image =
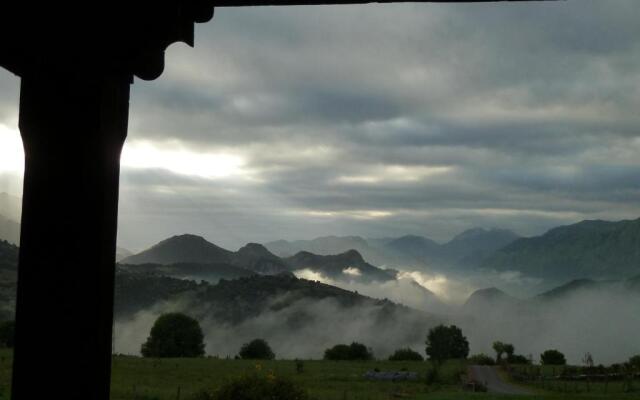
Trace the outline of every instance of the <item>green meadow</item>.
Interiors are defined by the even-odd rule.
[[[425,381],[426,372],[432,367],[428,362],[351,361],[333,361],[311,360],[303,361],[303,370],[299,373],[295,361],[283,360],[263,361],[232,360],[209,358],[179,359],[149,359],[127,356],[115,356],[113,360],[111,400],[189,400],[203,390],[213,390],[227,380],[249,373],[268,374],[288,377],[306,389],[315,400],[387,400],[394,399],[457,400],[476,399],[480,400],[543,399],[593,399],[640,399],[640,382],[637,383],[638,392],[623,393],[619,384],[610,383],[606,394],[602,392],[602,387],[592,384],[588,394],[582,386],[577,392],[570,387],[564,394],[562,382],[552,388],[530,387],[536,395],[528,396],[507,396],[482,393],[468,393],[461,390],[459,377],[466,367],[462,361],[451,361],[444,364],[439,371],[437,382],[427,385]],[[420,373],[419,381],[401,383],[370,381],[363,378],[363,373],[376,368],[382,371],[406,369]],[[10,350],[0,348],[0,400],[9,399],[12,355]],[[62,382],[58,390],[64,391],[65,385],[73,385],[71,376],[69,382]],[[64,399],[62,393],[52,397]]]

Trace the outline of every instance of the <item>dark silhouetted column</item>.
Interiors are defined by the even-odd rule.
[[[43,398],[88,399],[109,399],[114,279],[119,177],[119,159],[127,128],[130,77],[108,75],[86,76],[58,74],[41,70],[22,74],[20,102],[20,128],[25,149],[25,169],[16,319],[16,338],[12,393],[14,400],[30,400]]]

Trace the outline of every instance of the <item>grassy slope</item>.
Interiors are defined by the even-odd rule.
[[[547,394],[528,397],[462,393],[454,384],[428,388],[422,381],[397,384],[389,382],[370,382],[363,379],[362,374],[366,371],[377,367],[383,370],[398,370],[404,367],[422,373],[427,369],[426,363],[414,362],[401,362],[395,363],[383,361],[363,362],[304,361],[304,373],[297,374],[294,361],[260,362],[262,373],[272,372],[277,375],[290,377],[308,389],[314,398],[321,400],[345,399],[352,400],[387,400],[397,398],[403,398],[419,400],[480,400],[571,399],[578,400],[617,399],[640,399],[640,393],[629,395],[614,393],[604,395],[592,392],[588,394]],[[165,400],[176,400],[177,388],[181,387],[181,399],[186,399],[197,390],[207,388],[214,388],[226,379],[251,371],[256,371],[256,362],[250,361],[203,359],[170,359],[156,360],[122,356],[114,358],[111,399],[134,399],[134,388],[138,400],[154,399]],[[9,391],[11,352],[0,348],[0,399],[5,400]],[[452,362],[445,365],[442,373],[451,383],[456,380],[456,372],[460,370],[461,364]],[[407,395],[395,397],[395,394]]]

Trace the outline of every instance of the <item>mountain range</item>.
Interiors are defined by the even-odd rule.
[[[429,305],[412,304],[415,309],[403,305],[403,300],[388,301],[381,295],[366,296],[358,292],[315,281],[297,278],[290,272],[266,274],[228,263],[173,262],[169,263],[118,264],[115,289],[116,347],[120,352],[137,353],[157,315],[170,311],[186,312],[200,320],[207,337],[208,354],[232,355],[242,344],[254,338],[257,332],[266,337],[281,357],[321,357],[322,350],[339,342],[354,340],[361,341],[376,349],[376,355],[383,356],[401,346],[423,347],[425,331],[439,323],[457,324],[467,334],[474,351],[490,351],[491,341],[504,340],[525,351],[539,351],[553,345],[566,350],[568,356],[577,361],[586,348],[599,355],[603,361],[625,359],[637,345],[635,334],[640,327],[637,305],[640,300],[640,274],[629,279],[613,280],[584,279],[571,281],[539,295],[523,299],[514,297],[496,288],[481,289],[473,293],[462,307],[452,307],[442,314],[435,314]],[[238,252],[220,251],[194,236],[186,241],[196,243],[230,257],[226,260],[264,271],[258,261],[265,257],[270,264],[280,260],[291,270],[313,262],[323,266],[325,273],[339,273],[343,261],[366,272],[366,261],[355,251],[343,253],[345,258],[299,253],[297,260],[274,258],[259,244]],[[0,319],[12,318],[15,300],[18,247],[0,240]],[[176,261],[172,256],[165,260],[159,258],[163,246],[184,243],[185,237],[167,241],[145,254],[156,261]],[[370,281],[362,286],[377,288],[396,281]],[[610,346],[612,335],[621,339],[615,349]],[[372,266],[374,274],[388,272]],[[405,292],[407,286],[392,286]]]
[[[281,240],[265,243],[265,247],[275,254],[284,257],[289,257],[299,252],[308,252],[320,255],[333,255],[352,250],[358,251],[366,261],[376,265],[383,265],[395,268],[400,267],[447,269],[454,267],[475,267],[485,258],[498,249],[503,247],[520,237],[514,232],[502,229],[492,229],[474,228],[465,231],[456,236],[448,242],[441,244],[427,237],[415,235],[408,235],[395,238],[367,239],[357,236],[329,236],[308,240],[285,241]]]
[[[277,254],[299,251],[322,250],[324,256],[333,249],[343,249],[354,243],[361,249],[365,260],[375,265],[385,265],[392,268],[408,268],[429,271],[487,273],[517,273],[523,277],[546,281],[550,285],[576,279],[592,279],[599,280],[628,278],[640,274],[640,219],[616,221],[587,220],[574,224],[554,228],[539,236],[523,238],[508,230],[475,228],[463,232],[442,245],[424,236],[409,235],[397,238],[373,239],[364,239],[356,237],[328,237],[305,241],[288,242],[284,241],[265,243],[266,247],[271,249]],[[366,258],[365,254],[372,254],[379,263]]]
[[[255,243],[249,243],[235,252],[224,249],[213,244],[198,236],[186,234],[172,237],[162,241],[141,253],[122,259],[121,264],[137,265],[141,264],[170,265],[174,273],[178,269],[184,269],[185,265],[203,264],[196,276],[202,276],[208,268],[213,275],[218,273],[214,270],[226,269],[229,274],[231,270],[237,276],[246,276],[247,272],[270,275],[302,269],[309,269],[331,279],[368,282],[373,281],[385,282],[394,278],[391,274],[366,262],[356,250],[349,250],[341,254],[326,256],[317,255],[307,252],[300,252],[288,258],[281,258],[275,255],[262,245]],[[176,267],[175,265],[180,263],[183,265]]]
[[[529,298],[522,299],[512,296],[497,288],[493,287],[477,290],[472,293],[462,307],[466,313],[479,313],[488,309],[499,310],[541,306],[548,307],[551,303],[562,302],[577,296],[597,298],[601,295],[606,294],[615,295],[640,300],[640,276],[619,280],[609,280],[575,279]]]
[[[640,219],[613,222],[597,220],[586,220],[575,224],[554,228],[540,236],[518,239],[498,250],[484,260],[480,266],[481,269],[499,271],[517,271],[527,276],[558,281],[576,279],[622,279],[640,274]]]
[[[392,351],[400,343],[420,343],[428,329],[443,320],[427,313],[385,300],[379,300],[319,282],[296,278],[293,274],[258,275],[230,280],[220,280],[216,285],[140,273],[125,272],[119,269],[116,277],[116,344],[118,348],[118,332],[146,324],[148,314],[155,315],[169,310],[185,312],[198,319],[207,335],[208,354],[232,355],[241,345],[259,334],[264,336],[280,357],[321,357],[324,349],[342,341],[356,340],[368,336],[366,343],[385,353]],[[130,348],[125,343],[121,349],[137,353],[139,349],[139,342]],[[149,328],[145,325],[139,329],[146,335]]]

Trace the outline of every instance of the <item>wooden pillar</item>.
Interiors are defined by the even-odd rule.
[[[127,129],[130,76],[118,75],[90,77],[33,70],[22,74],[19,124],[25,150],[25,169],[16,315],[16,336],[12,390],[12,400],[30,400],[40,398],[90,399],[108,400],[109,396],[114,281],[119,179],[119,160]]]

